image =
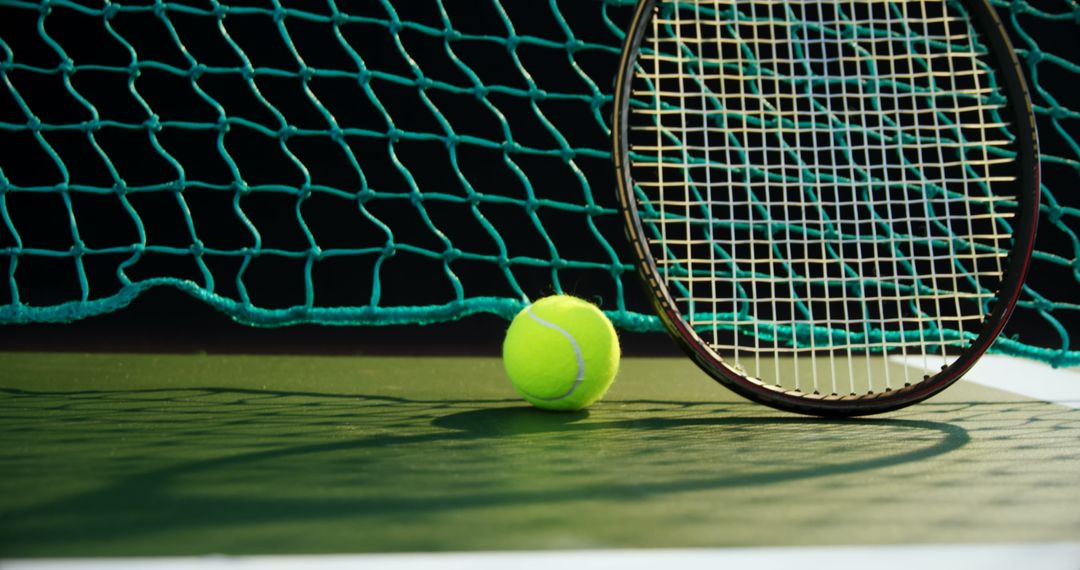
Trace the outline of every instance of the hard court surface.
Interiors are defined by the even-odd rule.
[[[608,398],[588,412],[554,415],[525,407],[504,379],[498,358],[156,355],[9,352],[0,356],[0,558],[230,554],[298,554],[600,548],[1073,542],[1080,539],[1080,409],[1033,399],[964,381],[922,405],[873,419],[825,420],[795,416],[743,401],[709,380],[686,359],[627,358]]]

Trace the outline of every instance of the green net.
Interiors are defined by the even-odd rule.
[[[624,331],[660,331],[661,323],[644,308],[616,209],[609,146],[612,84],[632,0],[362,2],[357,4],[239,0],[228,2],[100,2],[0,0],[0,252],[8,262],[0,287],[0,323],[66,321],[117,310],[151,287],[169,286],[182,290],[242,322],[262,326],[310,323],[353,325],[432,323],[486,312],[509,318],[531,298],[558,291],[593,298]],[[1080,181],[1079,106],[1071,83],[1080,77],[1073,46],[1080,27],[1080,7],[1072,0],[1036,4],[994,1],[1012,34],[1033,89],[1043,151],[1044,198],[1032,275],[1010,328],[995,350],[1063,365],[1080,364],[1080,350],[1073,345],[1080,308],[1080,208],[1069,191]]]

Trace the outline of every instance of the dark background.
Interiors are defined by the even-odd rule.
[[[145,292],[123,310],[70,323],[0,326],[0,342],[7,350],[55,350],[352,354],[498,354],[507,321],[491,315],[475,315],[456,322],[419,326],[324,326],[248,327],[172,287],[159,287]],[[100,14],[55,7],[43,19],[37,10],[1,8],[0,33],[19,63],[52,70],[63,60],[43,36],[58,42],[77,68],[70,82],[104,119],[139,124],[148,114],[128,89],[130,55],[108,28],[133,46],[140,62],[156,61],[183,70],[191,67],[156,15],[148,11],[120,11],[105,24]],[[232,13],[223,21],[231,38],[249,60],[237,56],[209,16],[165,13],[187,51],[201,64],[233,69],[232,73],[201,75],[197,87],[224,108],[226,115],[275,129],[280,122],[251,92],[238,71],[243,65],[297,71],[301,66],[277,28],[268,2],[228,2],[230,8],[260,7],[258,14]],[[341,126],[386,132],[388,115],[398,130],[443,134],[414,88],[375,78],[370,82],[382,111],[349,79],[314,77],[307,85]],[[504,46],[496,41],[454,41],[453,49],[485,85],[592,96],[561,48],[523,44],[515,51],[534,84],[527,80]],[[506,2],[501,14],[494,3],[451,1],[445,7],[457,31],[506,39],[508,17],[517,34],[559,43],[567,36],[546,2]],[[341,5],[346,13],[379,21],[342,25],[343,37],[371,70],[405,78],[416,77],[385,22],[396,17],[374,1]],[[302,185],[305,180],[274,136],[232,124],[224,143],[247,184]],[[133,85],[159,119],[212,125],[219,116],[188,78],[143,65]],[[439,261],[399,254],[383,267],[381,306],[441,304],[454,298]],[[74,243],[58,193],[9,193],[7,205],[25,246],[66,252]],[[322,249],[381,245],[386,236],[356,214],[354,204],[315,192],[304,204],[304,216]],[[102,128],[94,138],[128,186],[158,184],[179,178],[147,141],[145,130]],[[232,193],[190,185],[183,196],[204,245],[228,251],[250,246],[253,239],[232,211]],[[296,196],[260,190],[242,199],[244,211],[259,230],[264,247],[299,252],[310,246],[295,216]],[[233,179],[216,146],[217,131],[168,128],[158,133],[159,141],[183,166],[186,180],[227,186]],[[43,124],[73,125],[91,119],[84,105],[71,96],[60,75],[12,70],[12,85]],[[72,192],[71,197],[82,240],[90,248],[137,243],[139,236],[114,196]],[[254,306],[285,309],[303,301],[302,260],[262,255],[249,266],[244,279]],[[373,255],[320,262],[315,273],[315,306],[361,306],[369,302]],[[22,256],[17,274],[21,302],[40,307],[79,298],[72,260]],[[405,140],[394,145],[394,152],[422,192],[462,193],[443,144]],[[14,184],[47,185],[61,181],[55,163],[26,131],[0,136],[0,167]],[[146,227],[149,243],[185,248],[193,242],[171,191],[127,195]],[[297,53],[312,69],[356,69],[327,23],[288,17],[284,22]],[[356,174],[326,137],[294,136],[287,143],[315,183],[355,191]],[[581,215],[544,207],[537,213],[563,259],[611,263]],[[478,98],[432,89],[425,93],[459,134],[504,141],[503,127]],[[524,199],[522,185],[502,163],[502,152],[461,146],[458,166],[478,192]],[[116,181],[80,131],[44,133],[69,170],[72,183],[109,189]],[[299,129],[326,130],[326,121],[308,101],[300,78],[260,75],[254,80],[262,96]],[[561,157],[513,156],[528,176],[537,198],[582,205],[581,186]],[[572,147],[606,150],[609,142],[586,101],[536,103]],[[513,255],[550,261],[550,251],[520,205],[482,207]],[[474,81],[448,60],[442,40],[406,27],[397,36],[425,78],[470,87]],[[410,183],[389,159],[385,138],[347,137],[372,190],[407,195]],[[559,146],[524,97],[492,92],[487,99],[503,113],[516,143],[541,150]],[[433,201],[424,204],[436,227],[461,249],[494,255],[490,242],[468,209]],[[396,241],[439,251],[444,246],[406,201],[370,201],[370,209],[394,231]],[[619,39],[604,25],[601,2],[560,2],[560,13],[579,40],[617,47]],[[560,270],[558,288],[614,309],[614,281],[605,271]],[[134,280],[163,276],[203,281],[189,255],[147,254],[126,273]],[[455,263],[467,297],[514,295],[492,264]],[[113,275],[130,253],[84,256],[93,299],[111,294],[120,286]],[[611,166],[606,159],[579,157],[574,164],[584,172],[598,205],[611,209],[615,204]],[[577,53],[574,62],[608,94],[618,58],[613,49]],[[551,269],[516,266],[513,274],[531,299],[556,292]],[[218,294],[234,299],[239,258],[206,256]],[[393,5],[399,20],[444,28],[434,2],[400,2]],[[628,354],[675,354],[665,334],[626,334],[622,338]],[[625,261],[631,259],[616,216],[595,216],[597,227]],[[0,89],[0,120],[25,125],[26,115],[6,90]],[[622,278],[630,310],[649,311],[635,279]],[[623,26],[631,11],[628,5],[605,13]],[[323,4],[293,2],[291,7],[327,15]],[[0,298],[11,298],[7,283],[0,283]],[[0,245],[15,245],[5,231]]]
[[[497,354],[507,321],[486,314],[428,326],[358,327],[292,326],[260,329],[242,325],[180,291],[157,287],[117,312],[72,323],[0,326],[0,346],[7,350],[53,350],[347,354]],[[126,66],[131,58],[97,15],[56,7],[44,20],[46,31],[80,68],[71,81],[104,118],[135,124],[146,120],[146,113],[129,93],[127,73],[95,72],[89,65]],[[247,183],[301,186],[305,179],[281,151],[278,138],[232,126],[227,144]],[[135,85],[160,119],[213,124],[218,114],[194,91],[190,79],[143,67]],[[147,144],[145,132],[103,128],[96,138],[127,184],[134,186],[173,180],[172,168]],[[71,234],[57,195],[8,194],[8,204],[26,245],[62,251],[72,246]],[[416,257],[400,260],[384,277],[383,305],[444,303],[452,298],[440,263]],[[64,87],[60,76],[11,70],[6,75],[42,123],[74,125],[90,118]],[[270,14],[228,15],[228,32],[256,68],[299,69]],[[250,236],[231,213],[231,193],[195,189],[184,195],[206,245],[229,250],[250,245]],[[183,163],[187,180],[222,185],[233,180],[216,149],[216,131],[164,130],[160,140]],[[244,199],[244,209],[260,229],[266,246],[295,251],[309,247],[294,217],[295,196],[257,192]],[[23,302],[39,306],[77,298],[79,291],[69,260],[22,258],[18,276]],[[255,305],[274,309],[302,301],[301,260],[263,258],[249,267],[247,282]],[[37,10],[0,7],[0,35],[18,63],[55,69],[61,58],[42,38]],[[141,61],[155,60],[185,70],[189,65],[152,11],[115,14],[109,25],[136,49]],[[386,122],[352,81],[315,77],[308,85],[342,126],[386,131]],[[137,237],[112,197],[72,195],[83,239],[88,245],[133,243]],[[29,134],[0,131],[0,168],[15,183],[57,184],[56,167]],[[309,220],[323,219],[317,238],[322,248],[382,243],[378,229],[340,216],[344,202],[315,193],[304,208]],[[517,53],[538,88],[555,93],[591,94],[562,49],[521,44]],[[371,69],[408,78],[416,73],[399,51],[385,23],[343,25],[345,38]],[[244,64],[222,40],[213,18],[167,12],[187,51],[204,65],[238,68]],[[602,18],[625,28],[631,7],[608,8],[593,0],[563,0],[556,5],[577,39],[615,47],[619,43]],[[354,66],[325,25],[290,17],[283,22],[305,64],[314,68],[351,70]],[[324,137],[292,137],[287,144],[307,168],[314,184],[355,189],[356,175]],[[543,208],[539,213],[564,258],[604,263],[609,259],[584,223],[585,216]],[[453,42],[455,52],[487,84],[531,88],[504,47],[492,42]],[[422,191],[457,187],[444,145],[403,140],[395,149]],[[537,102],[572,147],[607,150],[609,142],[586,102]],[[430,90],[428,95],[459,133],[503,141],[502,127],[477,98]],[[155,243],[187,247],[191,240],[171,192],[131,196]],[[538,198],[582,204],[580,186],[560,157],[514,156],[527,172]],[[316,276],[316,306],[364,306],[370,294],[370,266],[355,264]],[[425,111],[416,88],[375,80],[371,83],[398,129],[442,134],[442,127]],[[277,119],[249,95],[241,76],[204,74],[197,85],[235,116],[275,129]],[[297,77],[258,77],[258,89],[298,128],[326,129],[326,122],[308,102]],[[397,36],[426,77],[463,87],[472,82],[447,60],[442,40],[406,28]],[[461,148],[461,168],[478,191],[521,196],[521,185],[501,163],[501,152]],[[73,182],[108,188],[115,181],[77,131],[45,135],[69,165]],[[387,157],[385,138],[348,137],[351,150],[363,164],[368,184],[379,191],[408,194],[410,187]],[[519,205],[484,210],[515,254],[550,260],[550,253]],[[559,148],[525,98],[495,93],[488,99],[504,113],[517,143],[534,148]],[[547,2],[512,0],[501,3],[517,34],[560,42],[567,37]],[[506,38],[505,22],[493,2],[455,0],[445,3],[456,30]],[[492,253],[468,209],[433,202],[426,204],[437,226],[457,245]],[[402,241],[438,250],[442,244],[403,201],[372,205]],[[1067,58],[1076,53],[1076,25],[1066,20],[1050,22],[1022,14],[1021,21],[1044,50]],[[1049,299],[1076,303],[1080,286],[1068,268],[1044,263],[1034,267],[1029,284]],[[560,288],[614,308],[613,280],[605,271],[559,271]],[[190,257],[147,255],[129,274],[135,279],[164,275],[201,281]],[[611,166],[606,159],[577,157],[597,205],[615,206]],[[1036,345],[1059,346],[1058,336],[1034,310],[1020,310],[1006,332]],[[468,295],[510,295],[502,277],[488,265],[457,265]],[[572,59],[607,94],[616,70],[618,57],[611,51],[585,50]],[[1073,75],[1041,62],[1038,84],[1069,109],[1079,109]],[[1056,163],[1044,166],[1044,180],[1061,205],[1079,205],[1076,169]],[[115,291],[115,269],[128,254],[94,256],[87,269],[100,297]],[[664,334],[621,334],[627,355],[677,354]],[[430,1],[393,2],[399,19],[442,29],[441,18]],[[518,267],[514,275],[531,298],[553,293],[552,274],[549,269]],[[1077,257],[1065,233],[1044,222],[1037,248],[1070,259]],[[220,295],[235,298],[232,281],[239,260],[208,258]],[[631,260],[617,216],[593,218],[622,261]],[[1066,141],[1044,115],[1039,121],[1044,155],[1070,156]],[[0,121],[25,124],[26,118],[7,88],[0,88]],[[378,2],[359,2],[341,5],[351,15],[394,20]],[[622,277],[629,310],[649,311],[634,277]],[[319,3],[294,3],[298,9],[328,13]],[[230,7],[269,7],[269,2],[229,2]],[[1042,91],[1035,90],[1036,105],[1049,104]],[[1077,316],[1057,311],[1054,315],[1068,323]],[[0,299],[10,299],[8,283],[1,284]],[[12,246],[11,236],[0,235],[0,247]],[[1074,131],[1076,121],[1058,123]]]

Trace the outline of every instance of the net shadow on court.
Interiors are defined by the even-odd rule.
[[[743,402],[613,401],[593,411],[567,415],[544,413],[505,399],[448,400],[227,388],[171,388],[165,389],[50,391],[7,389],[0,391],[0,428],[7,435],[0,550],[6,556],[125,553],[190,554],[206,552],[351,551],[528,548],[643,544],[650,545],[891,542],[930,537],[950,541],[970,530],[989,540],[1022,532],[1049,535],[1076,532],[1080,518],[1061,510],[1075,487],[1080,453],[1073,444],[1054,454],[1052,441],[1080,441],[1080,413],[1034,402],[928,404],[901,418],[836,421],[789,417]],[[891,512],[882,534],[882,508]],[[983,518],[972,518],[972,508],[985,510]]]

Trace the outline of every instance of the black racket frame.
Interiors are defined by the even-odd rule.
[[[639,0],[622,51],[615,87],[612,142],[618,199],[626,233],[637,261],[637,269],[648,298],[669,334],[695,363],[718,382],[747,399],[779,409],[804,414],[831,417],[859,416],[888,412],[919,402],[940,392],[962,377],[991,346],[1008,320],[1020,295],[1029,265],[1037,226],[1039,195],[1039,167],[1037,134],[1029,91],[1018,59],[1002,22],[988,0],[956,0],[963,4],[990,51],[988,62],[994,67],[1009,104],[1002,110],[1012,127],[1017,140],[1019,171],[1018,187],[1019,213],[1014,225],[1013,243],[997,299],[977,338],[949,365],[921,382],[870,394],[810,394],[779,388],[745,376],[712,351],[682,317],[672,296],[661,277],[649,246],[635,203],[628,151],[628,140],[630,92],[637,55],[659,0]]]

